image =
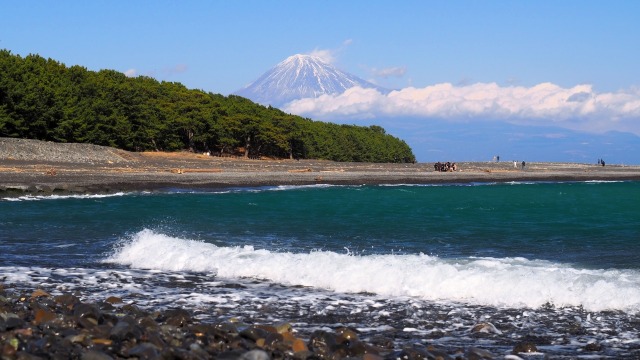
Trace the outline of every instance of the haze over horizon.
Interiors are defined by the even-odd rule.
[[[288,1],[266,2],[256,0],[195,2],[148,1],[45,2],[28,1],[5,3],[0,18],[0,47],[23,56],[33,53],[71,65],[82,65],[91,70],[114,69],[131,76],[147,75],[159,80],[180,82],[188,87],[226,95],[237,91],[286,58],[295,54],[314,54],[336,68],[393,91],[388,93],[356,87],[339,94],[295,100],[282,108],[286,111],[319,120],[362,125],[382,125],[388,133],[406,140],[420,160],[489,160],[497,154],[503,159],[594,162],[601,157],[612,163],[640,164],[640,73],[636,68],[640,57],[640,3],[628,1],[498,2],[451,1],[355,2],[326,1],[321,3]]]

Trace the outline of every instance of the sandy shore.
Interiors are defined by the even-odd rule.
[[[523,170],[520,164],[515,168],[513,162],[457,162],[458,172],[435,172],[432,163],[399,164],[347,163],[316,160],[274,160],[211,156],[186,152],[176,153],[147,152],[141,153],[128,152],[107,147],[83,144],[60,144],[30,140],[0,138],[0,192],[10,196],[28,193],[97,193],[142,190],[154,191],[170,188],[212,188],[318,184],[417,184],[534,181],[640,180],[640,166],[608,165],[604,167],[592,164],[528,162]]]

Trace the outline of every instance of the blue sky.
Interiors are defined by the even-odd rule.
[[[549,147],[556,148],[557,160],[593,161],[608,152],[594,147],[599,136],[616,130],[640,136],[640,2],[636,1],[314,1],[275,1],[253,0],[223,1],[14,1],[0,0],[0,46],[22,56],[33,52],[69,65],[82,65],[91,70],[114,69],[132,75],[147,75],[161,80],[181,82],[188,87],[228,95],[258,78],[261,74],[290,55],[301,53],[319,55],[340,69],[395,91],[388,96],[357,89],[346,94],[297,102],[285,110],[320,120],[362,124],[381,124],[392,134],[406,139],[420,159],[429,160],[434,156],[456,156],[476,160],[490,158],[499,146],[479,155],[478,150],[489,148],[482,134],[467,140],[456,138],[462,128],[492,129],[492,133],[516,129],[547,139]],[[545,145],[538,142],[533,145],[520,144],[520,149],[505,146],[505,157],[536,158],[535,149]],[[591,149],[575,158],[576,148],[562,150],[562,140],[583,136]],[[427,142],[436,130],[446,133],[448,124],[458,145],[455,153],[444,142]],[[622,162],[640,163],[640,159],[627,155]],[[540,160],[555,160],[553,153]]]

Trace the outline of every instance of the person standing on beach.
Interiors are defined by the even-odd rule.
[[[522,161],[522,169],[524,170],[526,163],[525,165],[525,161]]]

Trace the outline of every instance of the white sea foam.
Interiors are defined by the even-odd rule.
[[[302,189],[308,189],[327,188],[340,186],[342,185],[324,184],[312,184],[308,185],[281,185],[270,188],[270,190],[281,191],[291,190]]]
[[[49,200],[72,199],[97,199],[111,197],[123,196],[126,194],[123,192],[116,192],[118,193],[106,194],[82,194],[60,195],[26,195],[18,197],[8,197],[2,199],[8,201],[30,201]]]
[[[223,278],[255,278],[268,280],[286,285],[298,285],[315,287],[343,293],[369,292],[389,297],[413,297],[426,300],[462,302],[472,304],[515,307],[538,307],[549,302],[557,307],[572,306],[583,306],[587,311],[618,310],[636,312],[640,310],[640,272],[636,270],[588,270],[552,262],[519,258],[480,258],[446,259],[425,255],[373,255],[363,256],[325,251],[304,253],[275,252],[250,246],[238,247],[220,247],[204,242],[176,238],[144,229],[122,243],[106,261],[141,269],[153,269],[165,271],[189,271],[214,273]]]
[[[324,188],[342,186],[344,185],[320,184],[312,184],[310,185],[285,185],[271,186],[249,187],[233,187],[221,189],[181,189],[173,189],[169,191],[169,193],[182,194],[200,194],[205,193],[218,194],[241,193],[249,192],[250,193],[257,193],[271,191],[283,191],[313,188]]]
[[[591,184],[608,183],[617,183],[628,182],[624,180],[587,180],[589,181],[585,181],[585,183]]]

